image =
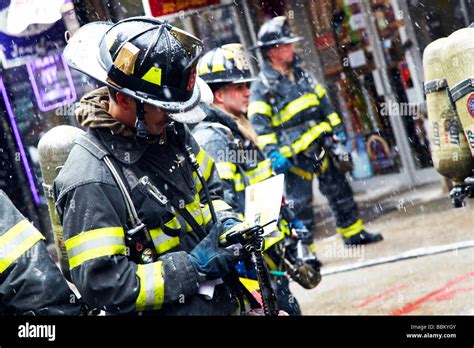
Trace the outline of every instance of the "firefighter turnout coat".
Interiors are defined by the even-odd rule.
[[[140,146],[134,138],[113,134],[104,121],[104,129],[97,121],[85,136],[78,139],[54,184],[58,212],[62,222],[72,279],[87,303],[110,313],[127,313],[154,310],[154,314],[189,315],[225,315],[233,313],[238,306],[233,290],[225,283],[216,286],[214,296],[209,300],[198,294],[198,275],[191,264],[187,255],[205,236],[194,230],[170,202],[174,201],[191,214],[207,235],[212,225],[211,216],[202,185],[182,151],[182,142],[191,147],[206,181],[220,222],[238,217],[222,199],[223,191],[214,162],[195,141],[188,129],[184,127],[184,134],[177,136],[174,127],[168,126],[161,137]],[[158,257],[157,261],[145,264],[138,264],[129,260],[124,233],[128,222],[125,203],[115,181],[103,161],[103,156],[111,156],[121,168],[130,188],[132,199],[142,222],[149,228]],[[99,100],[107,97],[97,91],[81,99],[85,105],[80,118],[84,123],[87,118],[106,119],[108,114]],[[167,200],[156,200],[156,188]],[[146,182],[153,184],[153,189]]]
[[[80,307],[79,302],[68,286],[60,271],[48,253],[43,236],[16,208],[3,191],[0,190],[0,314],[31,315],[80,315]]]

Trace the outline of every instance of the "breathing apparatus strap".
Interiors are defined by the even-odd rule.
[[[453,109],[455,109],[455,107],[454,103],[458,100],[465,96],[465,95],[474,91],[474,77],[470,77],[460,82],[451,88],[449,88],[449,94],[450,94],[453,105]]]
[[[136,108],[137,112],[135,125],[136,131],[136,135],[137,141],[141,142],[145,141],[147,137],[146,124],[145,118],[144,103],[143,101],[136,99],[135,98],[136,104]]]

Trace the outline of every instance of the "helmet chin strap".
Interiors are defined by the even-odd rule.
[[[135,125],[136,131],[136,137],[137,141],[142,142],[146,140],[147,138],[146,124],[145,117],[144,105],[143,101],[137,100],[136,98],[136,108],[137,112]]]

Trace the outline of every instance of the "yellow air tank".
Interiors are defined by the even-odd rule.
[[[446,42],[446,46],[442,53],[442,59],[444,63],[444,68],[451,96],[454,103],[467,139],[470,147],[471,156],[474,156],[474,28],[464,28],[455,32],[448,37]]]
[[[68,156],[76,138],[85,132],[80,129],[72,126],[62,125],[49,130],[39,141],[38,148],[40,159],[40,165],[43,178],[43,185],[48,203],[48,208],[52,226],[60,267],[65,277],[70,281],[70,276],[68,259],[64,243],[64,239],[63,230],[55,206],[52,187],[54,180],[63,166]]]
[[[423,55],[423,64],[425,79],[424,87],[426,96],[427,110],[430,128],[430,135],[432,158],[434,166],[439,173],[451,180],[456,184],[461,183],[466,177],[470,175],[473,163],[468,145],[458,116],[455,110],[451,106],[447,92],[448,84],[446,77],[444,68],[446,64],[443,59],[442,55],[446,47],[448,38],[441,38],[429,44],[425,49]]]

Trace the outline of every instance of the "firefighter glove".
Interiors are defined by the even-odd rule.
[[[269,156],[273,170],[278,174],[283,174],[287,172],[292,165],[290,161],[282,155],[280,151],[276,150],[275,150],[269,154]]]
[[[224,248],[219,246],[219,237],[224,232],[223,224],[217,223],[211,229],[210,233],[198,244],[194,248],[189,255],[191,263],[198,272],[205,275],[207,279],[215,279],[223,277],[229,273],[232,270],[239,259],[239,255],[233,251]]]

